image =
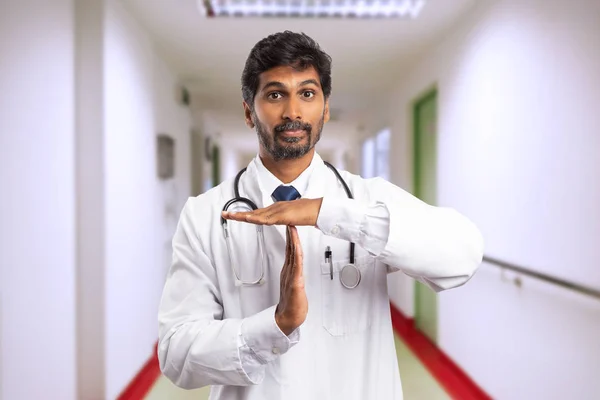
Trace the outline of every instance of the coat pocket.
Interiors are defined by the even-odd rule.
[[[364,332],[370,329],[373,320],[375,291],[375,259],[369,255],[355,258],[355,265],[360,272],[360,280],[359,285],[351,289],[344,286],[340,279],[343,267],[350,263],[348,258],[333,262],[333,279],[331,279],[330,263],[321,262],[322,321],[324,328],[333,336],[341,336]]]

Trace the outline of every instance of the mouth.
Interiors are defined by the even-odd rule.
[[[281,136],[286,138],[299,137],[304,136],[306,133],[306,131],[301,129],[296,129],[298,130],[287,130],[280,133]]]

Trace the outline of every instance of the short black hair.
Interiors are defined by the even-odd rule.
[[[258,87],[260,74],[266,71],[279,66],[290,66],[302,70],[311,66],[315,68],[319,75],[321,85],[325,98],[329,98],[331,91],[331,57],[321,49],[317,42],[304,33],[295,33],[288,30],[270,35],[257,43],[252,49],[246,61],[242,76],[242,97],[252,110],[254,101]]]

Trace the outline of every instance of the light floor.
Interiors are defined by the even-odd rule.
[[[451,399],[437,382],[414,355],[404,344],[396,335],[395,342],[404,395],[404,400],[449,400]],[[164,377],[161,376],[150,391],[145,400],[204,400],[208,399],[209,389],[208,387],[196,390],[187,391],[176,387]]]

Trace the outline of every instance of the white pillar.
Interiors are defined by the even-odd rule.
[[[104,37],[105,5],[103,0],[75,1],[75,12],[76,120],[76,153],[77,227],[77,301],[76,305],[77,323],[77,399],[105,399],[105,286],[105,196],[104,161],[105,157],[104,134]]]

